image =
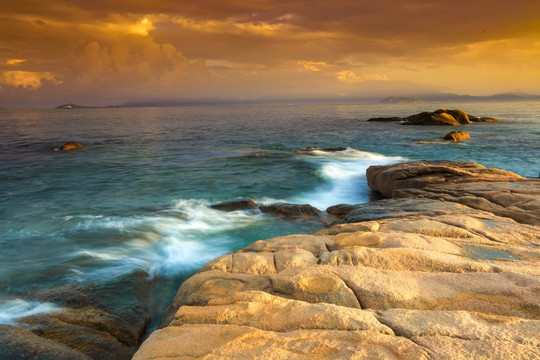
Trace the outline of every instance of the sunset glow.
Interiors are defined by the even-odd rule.
[[[334,2],[275,1],[237,2],[188,1],[180,3],[169,1],[144,2],[120,1],[113,4],[102,1],[37,2],[7,0],[0,3],[0,106],[47,106],[68,101],[101,104],[152,99],[271,97],[308,96],[327,96],[353,92],[363,96],[379,84],[388,95],[400,95],[407,90],[452,92],[462,94],[481,95],[512,91],[540,93],[540,42],[539,1],[527,0],[511,3],[502,0],[486,1],[453,1],[387,0],[378,2],[345,0]]]

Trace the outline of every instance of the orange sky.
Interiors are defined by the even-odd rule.
[[[145,99],[222,98],[256,99],[267,96],[282,97],[360,94],[403,95],[434,90],[463,94],[482,95],[510,91],[540,93],[540,0],[335,0],[264,0],[260,1],[220,0],[47,0],[3,0],[0,4],[0,106],[51,106],[67,102],[102,105]]]

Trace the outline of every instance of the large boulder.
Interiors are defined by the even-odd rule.
[[[452,131],[444,136],[443,139],[446,140],[457,142],[462,142],[470,138],[470,136],[467,132],[461,131]]]
[[[418,114],[412,115],[404,118],[401,124],[406,125],[449,125],[456,126],[461,124],[451,115],[446,113],[423,112]]]
[[[507,217],[524,224],[540,224],[540,181],[536,179],[527,179],[508,171],[484,167],[476,163],[453,162],[420,162],[381,166],[373,166],[367,169],[368,184],[370,188],[386,197],[399,198],[414,198],[416,202],[429,199],[465,205],[470,208],[486,211],[495,215]],[[353,209],[347,216],[354,214]]]
[[[472,122],[471,121],[468,114],[461,110],[438,109],[433,113],[438,114],[447,114],[451,116],[455,119],[461,124],[469,124]]]

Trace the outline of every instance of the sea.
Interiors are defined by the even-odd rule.
[[[322,210],[334,204],[369,202],[372,195],[366,183],[365,171],[369,166],[419,160],[444,160],[469,161],[514,172],[525,177],[538,178],[540,169],[540,102],[502,102],[498,103],[338,105],[294,105],[204,106],[145,108],[97,108],[30,110],[0,110],[0,324],[16,324],[21,317],[58,310],[60,304],[36,300],[32,293],[73,284],[117,283],[125,275],[143,272],[148,280],[157,283],[149,296],[160,301],[151,302],[154,327],[182,281],[212,259],[243,247],[256,240],[297,233],[311,233],[324,227],[322,223],[311,219],[289,220],[251,210],[227,212],[212,209],[209,205],[238,198],[251,198],[262,203],[286,202],[312,205]],[[399,123],[367,122],[370,117],[405,116],[442,107],[463,110],[475,116],[499,118],[502,122],[473,124],[454,127],[440,126],[404,126]],[[441,137],[453,130],[466,130],[472,138],[464,143],[443,142]],[[347,149],[339,152],[298,152],[312,146],[324,148],[342,147]],[[58,151],[61,145],[70,141],[80,142],[84,148],[70,151]]]

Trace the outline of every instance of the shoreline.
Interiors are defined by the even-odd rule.
[[[540,180],[523,178],[510,172],[485,168],[474,163],[428,162],[371,167],[367,172],[368,183],[372,190],[382,193],[387,199],[356,205],[341,205],[341,223],[311,235],[293,235],[257,241],[243,249],[215,259],[183,283],[162,321],[162,326],[143,342],[133,359],[226,357],[231,358],[340,358],[380,356],[385,358],[422,359],[434,358],[449,359],[530,359],[540,356],[537,334],[540,330],[540,302],[537,295],[540,273],[538,269],[540,237]]]
[[[540,302],[536,293],[540,285],[540,215],[540,181],[497,169],[487,169],[478,164],[442,161],[372,166],[367,171],[367,183],[379,200],[354,205],[340,204],[326,209],[326,213],[337,218],[336,225],[309,235],[292,235],[257,241],[244,248],[214,259],[181,284],[176,296],[162,318],[160,327],[141,343],[150,321],[146,296],[151,285],[141,273],[127,276],[133,290],[111,284],[99,288],[69,287],[43,292],[43,300],[53,299],[66,305],[60,312],[30,316],[22,320],[27,329],[0,324],[1,349],[6,359],[93,359],[136,359],[175,358],[261,358],[278,359],[301,358],[341,358],[382,356],[387,358],[498,359],[531,359],[540,356],[536,335],[540,330]],[[108,308],[107,301],[125,302],[120,312]]]

